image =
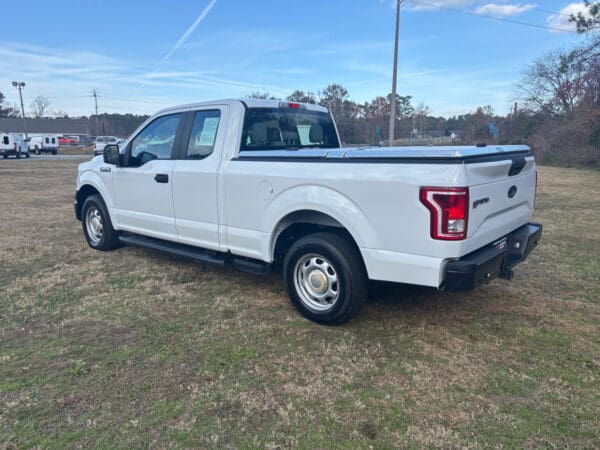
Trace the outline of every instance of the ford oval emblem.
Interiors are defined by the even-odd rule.
[[[508,192],[508,197],[510,198],[514,198],[517,193],[518,190],[516,186],[512,185],[514,186],[511,186]]]

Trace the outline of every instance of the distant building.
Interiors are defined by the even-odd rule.
[[[65,135],[75,137],[84,137],[88,135],[89,127],[89,119],[55,118],[25,118],[25,124],[22,118],[0,118],[0,130],[9,133],[25,133],[26,130],[29,135],[40,135],[47,134],[59,136]]]

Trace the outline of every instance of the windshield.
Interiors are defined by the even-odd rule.
[[[287,108],[251,108],[246,111],[242,139],[241,150],[257,151],[262,150],[294,150],[306,148],[340,148],[339,142],[333,121],[327,112]]]

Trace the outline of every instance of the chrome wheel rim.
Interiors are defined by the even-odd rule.
[[[86,213],[86,229],[90,240],[93,245],[98,245],[102,239],[103,235],[103,222],[101,214],[97,207],[91,206]]]
[[[340,298],[340,282],[336,268],[331,263],[327,258],[317,254],[308,254],[299,259],[294,270],[294,281],[296,290],[303,304],[310,309],[319,312],[324,312],[332,309]]]

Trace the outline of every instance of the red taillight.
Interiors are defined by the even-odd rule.
[[[300,105],[297,103],[288,103],[288,107],[294,109],[299,109]]]
[[[462,240],[466,238],[467,233],[469,202],[469,192],[468,188],[446,188],[424,187],[420,189],[420,201],[427,207],[430,212],[431,218],[431,238],[439,240]]]

